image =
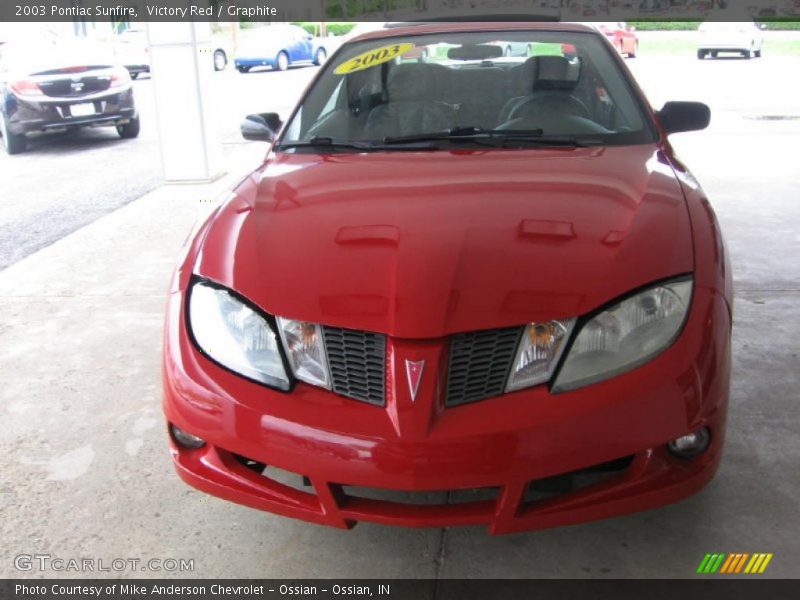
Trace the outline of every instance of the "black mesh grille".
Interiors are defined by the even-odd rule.
[[[323,332],[332,381],[333,391],[339,394],[376,405],[383,405],[385,396],[385,336],[375,333],[323,326]]]
[[[452,335],[448,375],[446,405],[453,406],[475,401],[504,393],[506,380],[511,368],[517,346],[523,327],[507,328],[465,333]]]

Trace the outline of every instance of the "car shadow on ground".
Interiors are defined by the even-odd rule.
[[[104,146],[110,147],[133,141],[126,140],[119,137],[114,128],[103,128],[95,130],[87,129],[29,137],[27,141],[27,148],[23,155],[34,153],[39,155],[56,154],[71,151],[94,150]]]
[[[281,73],[282,71],[277,70],[267,66],[263,67],[255,67],[250,70],[245,72],[240,71],[238,72],[242,75],[267,74],[272,73]],[[304,65],[290,65],[285,72],[300,70],[309,68],[310,67],[316,67],[319,65],[302,64]]]
[[[747,57],[740,55],[727,55],[723,56],[719,56],[715,57],[710,56],[700,60],[711,61],[738,61],[757,60],[757,58],[752,59],[748,59]]]

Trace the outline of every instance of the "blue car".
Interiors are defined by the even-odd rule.
[[[324,50],[316,45],[312,36],[300,26],[285,24],[279,24],[266,27],[250,32],[249,36],[243,41],[235,56],[234,63],[238,71],[245,73],[256,67],[267,66],[274,70],[285,71],[290,65],[313,64],[319,64],[325,60]]]

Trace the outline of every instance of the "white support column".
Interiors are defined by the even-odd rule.
[[[211,80],[213,73],[210,24],[201,22],[152,22],[147,26],[160,146],[165,177],[168,182],[209,182],[224,174],[221,139],[218,124],[214,118],[216,100]]]

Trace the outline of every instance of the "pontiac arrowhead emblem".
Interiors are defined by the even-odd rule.
[[[407,359],[405,362],[409,389],[411,396],[412,402],[416,400],[416,396],[418,391],[425,365],[425,361],[412,361]]]

